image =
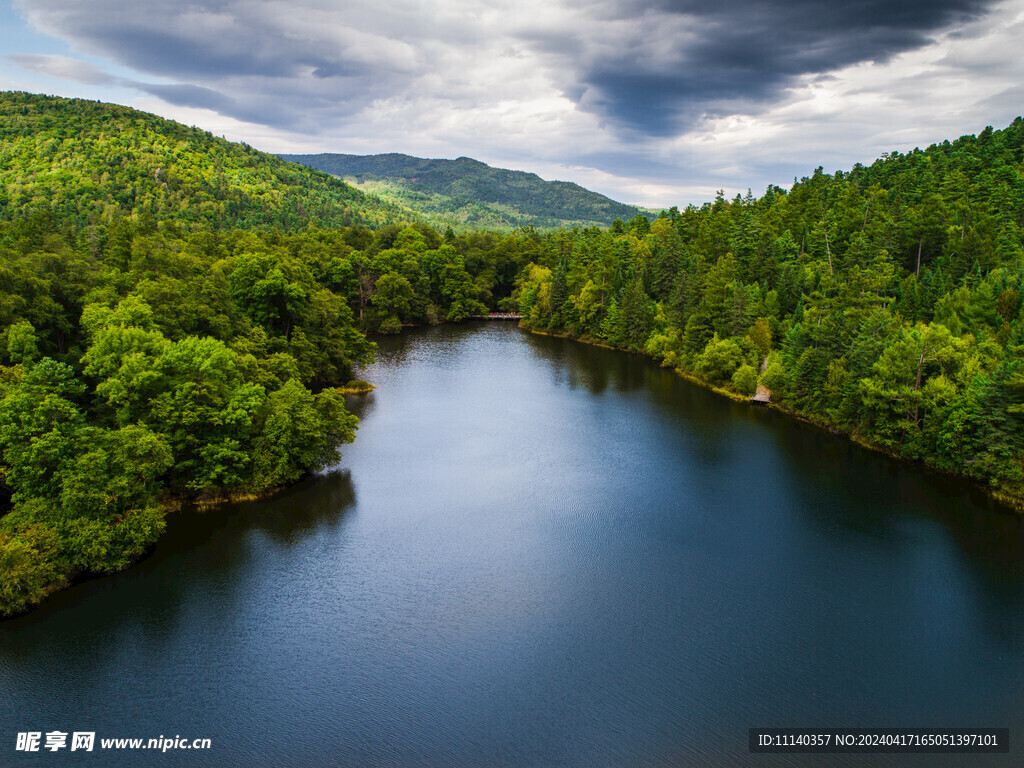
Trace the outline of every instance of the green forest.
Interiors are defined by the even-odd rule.
[[[976,479],[998,494],[1020,500],[1024,492],[1024,333],[1021,306],[1024,285],[1024,125],[1019,118],[1009,127],[903,154],[893,152],[870,166],[827,175],[820,168],[787,191],[774,186],[758,199],[749,194],[665,213],[651,224],[643,217],[607,230],[551,234],[544,258],[531,264],[518,283],[519,305],[530,328],[562,332],[650,355],[684,375],[746,397],[765,387],[776,405],[870,445]]]
[[[966,475],[1010,501],[1024,499],[1024,122],[829,174],[820,169],[792,186],[664,212],[653,221],[641,215],[603,228],[519,229],[510,233],[440,231],[335,179],[193,129],[122,107],[50,97],[3,93],[0,100],[0,473],[0,615],[21,612],[82,575],[120,571],[142,556],[163,531],[165,514],[180,503],[264,494],[335,462],[338,446],[353,439],[358,425],[338,392],[374,354],[373,333],[399,333],[406,325],[460,321],[494,309],[519,309],[525,326],[649,355],[687,377],[747,398],[759,386],[770,391],[773,405],[901,457]]]
[[[182,228],[237,228],[270,227],[289,229],[311,223],[326,227],[359,224],[377,226],[390,221],[413,219],[415,214],[363,193],[332,177],[261,152],[243,143],[232,143],[207,132],[126,107],[92,101],[44,97],[20,93],[0,93],[0,218],[10,220],[42,210],[51,211],[65,227],[80,227],[127,216],[138,220],[173,221]]]

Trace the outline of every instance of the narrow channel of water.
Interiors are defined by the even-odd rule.
[[[363,424],[336,469],[267,501],[175,516],[153,556],[124,574],[80,584],[26,617],[0,624],[0,764],[51,766],[542,766],[1011,765],[1024,753],[1024,538],[1020,518],[1002,512],[966,483],[902,465],[774,413],[736,404],[693,386],[639,357],[527,333],[501,322],[424,329],[382,342],[378,361],[365,374],[379,389],[350,399]],[[766,756],[747,753],[751,726],[1009,726],[1016,756]],[[15,753],[17,731],[95,731],[98,737],[211,738],[211,751]]]

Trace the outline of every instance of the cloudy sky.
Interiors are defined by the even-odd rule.
[[[1024,110],[1024,0],[337,0],[0,0],[0,88],[100,99],[134,106],[274,152],[404,153],[430,157],[471,156],[497,166],[535,171],[545,178],[573,180],[623,201],[658,206],[704,202],[721,187],[728,193],[788,184],[822,164],[829,171],[871,161],[884,151],[907,149],[1007,124]]]

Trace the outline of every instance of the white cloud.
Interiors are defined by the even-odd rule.
[[[113,84],[117,79],[108,74],[92,63],[61,55],[47,54],[10,54],[7,58],[25,70],[57,79],[68,80],[79,83],[93,85],[102,85]]]
[[[1001,4],[990,16],[966,26],[961,34],[939,36],[933,43],[916,51],[900,54],[884,64],[862,63],[832,72],[827,78],[808,77],[791,88],[784,100],[755,116],[736,115],[707,121],[698,128],[668,143],[675,165],[692,164],[703,169],[719,168],[722,185],[737,192],[750,185],[758,192],[771,183],[787,184],[794,175],[808,174],[819,164],[828,171],[846,169],[858,162],[870,163],[884,151],[909,149],[979,131],[987,125],[1004,126],[1024,110],[1015,88],[1024,81],[1024,58],[1017,54],[1024,35],[1023,2],[1015,0]]]
[[[950,33],[934,32],[929,44],[824,72],[812,71],[764,81],[765,89],[739,93],[735,77],[761,60],[742,61],[742,51],[710,51],[736,60],[714,65],[694,59],[694,52],[720,32],[711,16],[632,6],[632,0],[584,4],[530,0],[424,2],[351,0],[342,7],[331,0],[194,0],[154,0],[140,5],[121,0],[19,0],[29,22],[71,46],[70,57],[9,51],[8,60],[74,95],[108,85],[120,102],[129,88],[138,93],[131,104],[274,152],[397,152],[436,157],[471,156],[489,163],[574,181],[624,201],[663,206],[707,200],[721,187],[729,194],[786,183],[822,164],[828,171],[872,160],[882,151],[908,148],[1006,123],[1019,112],[1024,69],[1017,49],[1024,36],[1024,0],[1010,0]],[[692,99],[712,99],[714,78],[722,78],[724,99],[670,131],[693,83],[679,79],[691,70],[713,84]],[[652,130],[643,130],[644,106],[654,112]]]

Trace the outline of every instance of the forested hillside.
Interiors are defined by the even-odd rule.
[[[519,304],[529,327],[563,332],[650,354],[682,373],[747,396],[760,384],[771,390],[773,403],[897,454],[978,479],[996,491],[1020,499],[1024,493],[1024,232],[1024,123],[1018,118],[1009,128],[880,159],[872,165],[830,175],[820,169],[788,191],[775,187],[758,199],[749,195],[670,212],[652,224],[639,217],[626,227],[554,234],[542,259],[520,278]]]
[[[328,177],[158,118],[113,105],[14,94],[3,98],[3,218],[0,227],[0,615],[25,609],[81,574],[116,571],[139,557],[161,534],[165,510],[179,501],[265,493],[335,461],[339,444],[352,440],[356,424],[335,388],[351,379],[354,365],[370,360],[374,346],[361,330],[398,332],[399,318],[433,322],[462,319],[506,297],[531,250],[513,237],[440,235],[426,225],[316,228],[310,223],[382,218],[390,209]]]
[[[365,190],[420,212],[433,226],[497,230],[529,226],[546,229],[570,226],[609,226],[616,218],[629,219],[641,213],[639,209],[615,201],[570,182],[546,181],[532,173],[495,168],[467,157],[451,160],[418,158],[402,154],[388,154],[365,156],[326,153],[310,155],[284,155],[280,157],[359,183]]]
[[[408,324],[456,321],[494,309],[521,309],[527,326],[649,354],[682,374],[746,397],[762,385],[776,405],[898,455],[967,475],[1019,504],[1024,491],[1024,122],[828,175],[820,169],[793,186],[666,212],[652,222],[642,215],[602,228],[459,233],[387,219],[394,210],[333,179],[158,118],[111,105],[15,94],[3,97],[0,253],[0,615],[24,610],[80,575],[124,569],[157,540],[166,509],[184,500],[266,493],[331,463],[357,426],[337,390],[374,351],[366,333],[399,333]],[[377,229],[344,223],[371,220]]]
[[[282,160],[243,144],[229,142],[203,131],[130,108],[96,102],[7,92],[0,94],[0,216],[6,220],[49,209],[66,226],[106,223],[117,217],[174,221],[183,226],[294,228],[313,222],[322,226],[375,225],[410,216],[407,212],[369,196],[334,178]]]

